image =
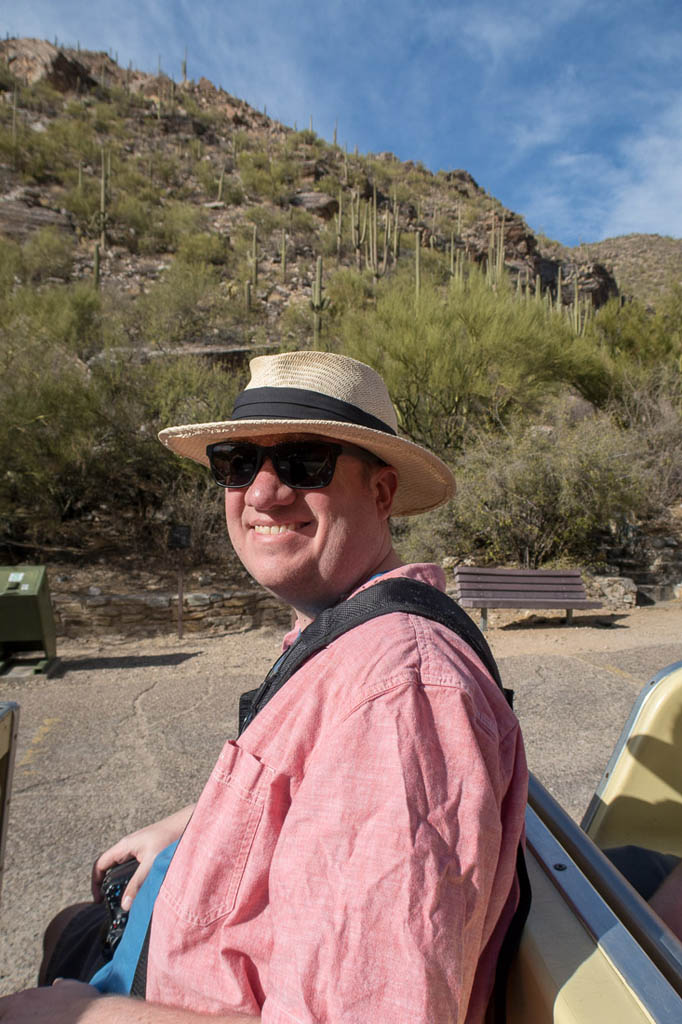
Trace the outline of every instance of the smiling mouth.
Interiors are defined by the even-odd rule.
[[[268,525],[260,525],[256,524],[253,528],[256,533],[266,535],[274,535],[297,531],[303,524],[290,524]]]

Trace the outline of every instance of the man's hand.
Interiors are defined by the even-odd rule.
[[[93,1003],[102,997],[97,989],[87,984],[70,980],[58,980],[52,987],[32,988],[0,999],[0,1020],[12,1024],[74,1024],[86,1020],[86,1012]]]
[[[136,895],[148,874],[157,855],[169,845],[181,836],[194,809],[193,803],[172,815],[125,837],[99,856],[93,866],[91,884],[93,899],[97,902],[102,902],[101,882],[108,868],[134,858],[138,860],[139,866],[127,885],[121,903],[123,910],[129,910]]]

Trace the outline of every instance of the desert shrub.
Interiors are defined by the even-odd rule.
[[[678,370],[682,373],[682,284],[678,281],[673,281],[657,302],[656,315],[656,328],[663,337],[670,354],[677,363]]]
[[[10,292],[19,278],[22,270],[22,251],[19,244],[8,238],[0,237],[0,296]]]
[[[210,158],[195,160],[193,167],[193,173],[205,194],[211,199],[214,200],[218,198],[218,193],[220,174],[220,170]]]
[[[196,340],[211,322],[213,316],[218,316],[223,299],[215,269],[207,265],[176,260],[164,273],[159,281],[144,295],[140,297],[131,313],[136,319],[136,332],[145,343],[163,349],[167,347]]]
[[[287,214],[280,210],[262,206],[257,206],[250,209],[246,212],[246,219],[257,226],[259,237],[267,237],[275,231],[287,227],[289,220]]]
[[[540,422],[516,421],[506,433],[478,433],[455,463],[458,490],[453,503],[413,522],[399,523],[398,542],[404,558],[474,557],[479,563],[514,564],[537,567],[548,562],[567,561],[596,566],[601,558],[603,535],[608,526],[614,535],[650,509],[647,474],[639,455],[637,436],[619,426],[611,415],[602,411],[576,421],[570,414],[570,407],[558,401],[552,414]]]
[[[188,263],[199,264],[205,263],[217,265],[224,265],[228,261],[230,253],[229,242],[226,236],[214,233],[204,232],[185,236],[180,242],[177,254],[177,258]]]
[[[0,358],[5,372],[0,375],[0,400],[8,410],[0,425],[0,440],[8,454],[0,480],[0,537],[57,543],[74,522],[107,516],[120,523],[124,516],[128,525],[120,537],[121,543],[147,545],[152,539],[160,510],[161,518],[168,493],[171,511],[179,493],[198,487],[199,501],[206,474],[198,466],[170,455],[155,437],[160,428],[182,422],[220,419],[229,416],[237,389],[243,385],[244,371],[239,363],[228,372],[201,360],[186,358],[157,359],[144,364],[118,356],[96,362],[89,368],[62,347],[29,334],[23,345],[12,345],[0,338]],[[97,528],[90,526],[86,537]]]
[[[88,387],[87,373],[77,359],[56,347],[46,350],[38,338],[27,338],[22,346],[2,344],[0,351],[4,371],[0,376],[0,400],[6,412],[0,424],[0,439],[5,455],[0,483],[0,530],[5,536],[52,540],[58,530],[60,522],[72,512],[82,487],[84,468],[84,454],[91,444],[97,421],[97,408]]]
[[[585,339],[576,337],[561,316],[550,316],[541,304],[519,302],[510,288],[503,283],[493,292],[478,271],[472,270],[465,282],[453,281],[448,288],[437,287],[426,277],[416,305],[413,272],[410,266],[379,282],[375,308],[356,311],[350,307],[333,328],[341,350],[375,366],[386,379],[400,418],[401,427],[408,437],[452,458],[475,428],[504,425],[515,412],[536,410],[548,395],[570,385],[592,402],[605,402],[611,386],[611,369],[606,358]]]
[[[358,311],[364,309],[373,298],[374,292],[371,280],[367,275],[363,275],[349,269],[343,268],[331,275],[325,286],[327,295],[330,300],[330,315],[342,319],[344,315],[353,310]]]
[[[189,548],[185,556],[196,565],[225,564],[237,566],[238,561],[227,538],[223,494],[206,472],[197,467],[198,471],[191,480],[185,476],[173,481],[164,493],[158,517],[163,523],[188,525],[191,531]],[[165,552],[167,540],[167,530],[157,528],[149,531],[151,543],[160,556]]]
[[[243,151],[238,154],[237,163],[242,184],[247,194],[267,198],[275,202],[284,202],[291,193],[297,179],[298,171],[295,163],[285,158],[271,159],[263,151]]]
[[[110,223],[108,234],[113,236],[119,243],[125,245],[128,250],[133,253],[137,252],[140,244],[140,239],[146,237],[153,228],[154,220],[154,211],[150,204],[143,201],[135,195],[120,191],[115,197],[108,212]]]
[[[31,353],[37,360],[36,367],[40,366],[40,356],[36,354],[41,348],[45,355],[46,360],[52,358],[53,351],[62,352],[66,357],[87,358],[100,347],[101,297],[88,283],[79,282],[68,286],[55,286],[38,289],[28,286],[17,288],[4,298],[0,310],[3,326],[4,344],[9,352],[24,350]]]
[[[133,197],[144,204],[159,205],[162,199],[163,191],[160,185],[153,182],[148,175],[149,168],[139,156],[136,160],[128,160],[116,165],[112,179],[114,198]]]
[[[589,329],[596,342],[606,347],[610,354],[624,365],[636,364],[647,366],[657,363],[668,356],[671,350],[670,339],[663,327],[663,323],[652,316],[641,302],[635,300],[622,304],[619,298],[613,298],[596,313],[590,324]]]
[[[636,447],[636,458],[646,485],[650,514],[682,500],[682,380],[676,366],[659,365],[624,380],[611,405],[611,410],[618,423],[633,436]]]
[[[318,224],[314,216],[306,210],[298,208],[291,208],[289,211],[288,224],[288,230],[291,238],[296,246],[302,247],[306,246],[311,247],[316,241],[318,228]]]
[[[7,64],[3,63],[0,63],[0,92],[5,91],[11,91],[18,87],[19,84],[17,80],[11,72]]]
[[[49,277],[55,277],[67,280],[71,275],[75,243],[74,237],[54,227],[46,227],[31,235],[22,246],[22,257],[24,273],[27,280],[38,282],[43,281]]]
[[[84,176],[82,183],[67,190],[63,197],[63,207],[72,214],[76,221],[78,229],[83,233],[92,237],[97,234],[99,230],[97,218],[100,207],[100,182],[91,176]]]
[[[561,556],[591,561],[598,549],[598,534],[610,523],[623,524],[646,509],[647,503],[643,477],[635,457],[634,438],[618,428],[606,413],[576,424],[561,419],[551,426],[523,425],[506,434],[481,437],[458,463],[460,486],[452,515],[459,542],[473,549],[483,547],[495,561],[512,561],[534,567]]]
[[[204,211],[192,206],[176,201],[169,201],[166,205],[154,210],[152,222],[144,236],[140,239],[139,246],[141,252],[175,251],[185,235],[201,232],[207,220]]]
[[[50,122],[45,137],[46,144],[50,145],[53,160],[57,161],[59,166],[65,170],[69,168],[77,168],[79,161],[96,167],[99,163],[101,158],[101,145],[88,120],[80,117],[64,117]]]

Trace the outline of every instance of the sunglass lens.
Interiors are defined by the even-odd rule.
[[[214,445],[210,452],[210,461],[214,476],[217,482],[226,487],[244,487],[252,481],[256,473],[258,465],[258,450],[255,446],[243,445],[227,445]]]
[[[337,452],[335,448],[328,444],[306,443],[294,443],[278,446],[275,458],[276,469],[281,480],[288,486],[301,489],[313,489],[325,487],[330,483],[334,473]]]

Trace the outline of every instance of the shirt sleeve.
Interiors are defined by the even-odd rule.
[[[513,866],[502,879],[498,867],[502,839],[501,808],[509,775],[500,766],[500,738],[485,715],[478,714],[470,693],[456,686],[427,686],[401,683],[362,704],[316,746],[288,812],[273,859],[269,886],[274,944],[262,1017],[264,1024],[327,1022],[335,1024],[464,1022],[481,951],[489,939],[513,884]]]

